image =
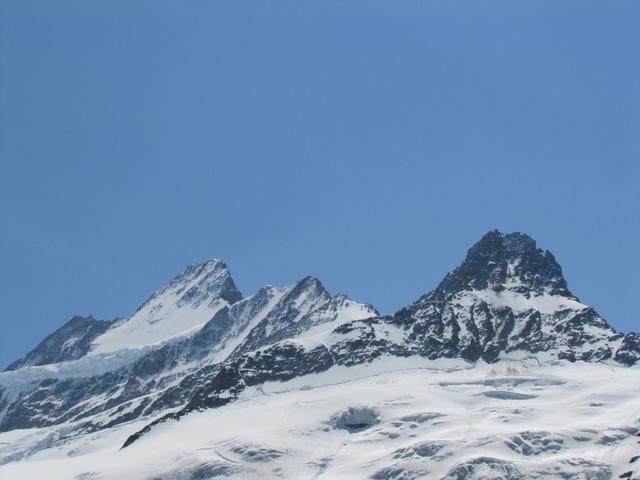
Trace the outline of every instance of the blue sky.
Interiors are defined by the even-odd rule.
[[[249,294],[264,284],[286,285],[310,273],[319,277],[331,292],[344,292],[389,314],[429,290],[464,257],[466,250],[489,229],[527,232],[557,256],[573,291],[620,330],[638,329],[640,122],[639,2],[358,0],[290,1],[0,1],[0,212],[1,216],[0,365],[10,363],[75,314],[92,314],[98,318],[126,316],[188,263],[212,257],[224,258],[242,292]]]

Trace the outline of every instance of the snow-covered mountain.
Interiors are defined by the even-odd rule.
[[[317,278],[307,277],[286,288],[265,287],[243,299],[223,261],[212,260],[191,266],[151,296],[130,318],[111,322],[75,317],[0,375],[0,478],[34,478],[39,468],[63,470],[59,478],[315,478],[438,479],[603,478],[640,476],[640,451],[633,437],[640,432],[640,334],[616,332],[594,309],[581,303],[569,289],[556,259],[525,234],[491,231],[473,246],[460,266],[446,276],[436,288],[393,315],[381,316],[372,306],[329,293]]]
[[[93,340],[91,353],[113,352],[121,349],[153,345],[181,335],[187,335],[199,329],[214,316],[217,311],[242,299],[241,295],[236,286],[225,263],[217,259],[198,264],[190,265],[170,283],[153,294],[136,312],[131,318],[114,326]]]
[[[560,359],[601,361],[614,357],[621,360],[626,348],[622,336],[591,308],[583,304],[569,291],[560,267],[551,253],[537,248],[535,242],[528,236],[518,233],[504,235],[492,230],[470,249],[463,263],[444,278],[437,288],[394,316],[394,322],[407,329],[429,356],[461,357],[472,361],[482,358],[487,361],[493,361],[502,355],[537,354],[541,357],[552,357]]]

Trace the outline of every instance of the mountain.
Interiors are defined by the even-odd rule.
[[[80,316],[75,316],[46,338],[33,350],[23,357],[9,365],[6,370],[15,370],[25,367],[52,364],[79,358],[87,354],[91,348],[94,340],[110,328],[114,322],[95,319],[91,316],[84,317]]]
[[[468,375],[470,384],[457,378],[455,385],[482,385],[493,390],[478,392],[487,411],[498,408],[494,403],[527,401],[532,404],[541,395],[535,389],[559,388],[540,409],[570,408],[561,402],[571,387],[589,397],[590,382],[554,373],[563,364],[568,371],[588,377],[592,372],[602,386],[620,379],[638,379],[640,334],[618,332],[570,291],[561,268],[550,252],[538,248],[534,240],[522,233],[489,232],[469,250],[462,264],[444,277],[436,288],[394,314],[382,317],[372,306],[349,299],[345,294],[331,295],[316,277],[306,277],[284,289],[268,285],[249,297],[241,296],[225,263],[216,259],[191,265],[154,294],[130,318],[112,322],[76,317],[48,337],[32,351],[0,373],[0,476],[5,464],[12,469],[16,460],[27,462],[64,449],[110,438],[108,444],[141,451],[136,444],[163,437],[165,430],[190,434],[180,424],[211,412],[239,411],[230,416],[242,424],[242,405],[253,409],[252,397],[267,399],[274,387],[283,398],[292,398],[291,408],[294,413],[300,397],[314,405],[313,393],[302,393],[310,381],[314,388],[329,389],[344,378],[345,400],[367,402],[367,395],[357,395],[358,386],[373,374],[389,379],[406,377],[410,392],[416,389],[411,370],[432,371],[442,386],[426,381],[446,399],[455,388],[469,410],[474,403],[469,392],[475,390],[447,384],[449,376]],[[222,446],[224,463],[191,471],[183,478],[214,478],[216,475],[264,475],[246,469],[247,461],[267,463],[283,456],[267,446],[241,445],[243,454],[228,446],[236,435],[231,427]],[[453,465],[442,478],[523,478],[522,470],[513,461],[480,457]],[[346,430],[350,442],[362,430],[365,439],[384,416],[393,417],[394,408],[374,409],[345,405],[345,419],[330,422],[321,429]],[[569,475],[587,474],[587,478],[606,478],[606,472],[618,471],[592,458],[583,464],[552,465]],[[501,439],[513,451],[533,450],[556,436],[518,431],[517,436]],[[618,426],[620,442],[608,442],[592,436],[588,447],[605,455],[637,430],[637,418]],[[371,473],[371,478],[420,478],[421,468],[388,466]],[[418,463],[442,461],[438,445],[409,447]],[[408,398],[393,389],[380,393],[376,400],[393,406],[395,395],[416,403],[413,392]],[[485,377],[494,364],[509,379],[485,383]],[[36,432],[2,448],[3,436],[14,438],[21,431]],[[396,420],[408,428],[419,429],[422,421]],[[558,451],[569,448],[566,432],[557,434],[562,439]],[[607,412],[599,417],[604,423],[621,418]],[[312,460],[318,464],[316,474],[326,472],[323,460]],[[601,368],[617,373],[609,380]],[[175,470],[164,474],[166,478],[176,478]],[[273,385],[291,385],[290,391]]]
[[[418,301],[394,315],[394,322],[403,326],[424,349],[428,357],[457,356],[473,361],[480,358],[493,362],[500,355],[520,352],[571,360],[601,361],[611,358],[621,345],[622,337],[595,310],[583,304],[569,290],[560,267],[551,253],[538,248],[531,238],[521,233],[507,234],[492,230],[471,248],[462,264],[443,279],[436,289],[421,297]]]
[[[346,321],[378,315],[371,306],[353,301],[342,295],[331,296],[317,278],[307,277],[284,289],[265,286],[254,295],[243,299],[235,286],[226,265],[217,259],[190,266],[150,297],[131,318],[114,322],[72,361],[0,374],[0,431],[53,425],[78,421],[78,428],[86,431],[108,427],[166,408],[179,405],[188,399],[189,391],[180,387],[182,381],[187,381],[198,371],[204,372],[228,358],[238,357],[240,352],[265,346],[290,334],[301,334],[323,325],[330,329]],[[38,347],[25,358],[37,358]]]
[[[91,351],[95,353],[102,353],[160,343],[178,335],[183,335],[201,327],[214,316],[217,310],[243,299],[236,286],[225,263],[217,259],[213,259],[206,262],[190,265],[167,285],[155,292],[135,313],[130,319],[115,326],[94,340]]]

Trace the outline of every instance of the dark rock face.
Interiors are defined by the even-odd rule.
[[[512,437],[504,443],[515,452],[525,456],[538,455],[548,452],[559,452],[563,447],[564,439],[556,435],[553,435],[548,432],[534,432],[526,431]]]
[[[487,457],[479,457],[472,460],[462,463],[449,472],[440,480],[478,480],[482,479],[503,480],[519,480],[525,478],[517,468],[511,463],[503,460]]]
[[[113,325],[113,321],[96,320],[91,316],[86,317],[75,316],[61,327],[43,340],[36,348],[20,359],[8,366],[5,371],[15,370],[27,366],[35,366],[61,362],[61,361],[74,360],[83,356],[88,352],[94,339],[103,333]]]
[[[640,334],[635,332],[631,332],[625,336],[615,354],[614,360],[625,365],[630,366],[636,364],[640,359]]]
[[[546,291],[553,295],[559,295],[574,298],[569,291],[560,266],[550,252],[537,248],[535,241],[525,234],[519,233],[503,234],[495,230],[489,232],[469,250],[463,263],[452,272],[448,274],[434,291],[425,296],[420,300],[446,300],[451,294],[465,290],[478,290],[490,288],[503,289],[508,280],[514,280],[518,283],[515,291],[524,294],[542,293]]]
[[[374,473],[370,478],[373,480],[418,480],[428,478],[430,471],[423,469],[407,469],[400,467],[386,467]]]

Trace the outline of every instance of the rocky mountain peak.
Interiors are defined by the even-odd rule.
[[[304,293],[314,296],[318,296],[323,295],[328,293],[326,289],[322,283],[317,277],[311,276],[306,276],[294,284],[289,294],[292,297],[296,297]]]
[[[612,358],[622,337],[593,309],[583,304],[569,291],[560,266],[550,252],[539,248],[532,238],[522,233],[505,234],[493,229],[470,248],[462,264],[446,276],[435,290],[422,296],[417,302],[394,314],[394,321],[408,329],[421,345],[427,345],[426,351],[429,356],[460,356],[473,362],[479,358],[491,362],[512,352],[544,353],[562,359],[596,361]]]
[[[180,296],[179,304],[196,303],[215,297],[222,299],[232,304],[242,299],[242,295],[235,284],[226,263],[219,259],[215,258],[209,260],[189,265],[168,284],[155,293],[152,298],[173,291]]]
[[[540,294],[545,293],[575,298],[569,291],[560,266],[550,252],[537,247],[536,242],[526,234],[517,232],[506,234],[493,230],[486,234],[474,245],[469,250],[462,264],[447,275],[432,294],[443,300],[458,292],[488,289],[498,291],[507,289],[519,294]]]
[[[214,317],[217,311],[225,307],[236,303],[243,298],[233,280],[226,264],[217,258],[189,265],[169,283],[155,292],[135,313],[132,317],[106,332],[95,340],[91,352],[96,353],[103,353],[121,349],[156,344],[179,335],[184,335],[202,326]]]

